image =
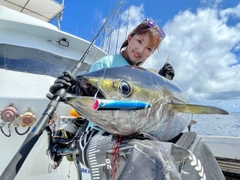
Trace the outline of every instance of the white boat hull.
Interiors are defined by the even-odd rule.
[[[1,145],[0,152],[1,156],[0,161],[0,174],[1,174],[22,144],[27,135],[19,135],[15,130],[16,126],[20,133],[25,132],[28,127],[21,127],[20,117],[30,108],[35,117],[37,122],[50,101],[46,97],[49,88],[57,77],[65,70],[69,70],[73,69],[75,65],[81,58],[89,46],[90,42],[65,32],[61,31],[56,27],[51,24],[8,8],[1,5],[6,5],[5,1],[0,3],[0,73],[0,82],[1,86],[0,91],[0,112],[3,112],[11,103],[16,109],[16,116],[14,120],[10,122],[6,120],[0,119],[0,124],[4,133],[0,133],[0,139]],[[47,140],[46,133],[44,132],[35,145],[15,178],[16,180],[37,179],[77,179],[75,165],[65,159],[57,170],[52,170],[49,174],[49,160],[46,154],[47,146]],[[80,70],[87,71],[91,64],[107,54],[96,46],[92,46]],[[69,116],[72,108],[64,103],[60,103],[57,109],[55,116]],[[89,170],[83,167],[83,179],[88,179],[90,176]],[[38,1],[31,1],[32,5],[36,4],[38,8]],[[69,43],[68,45],[59,43],[64,39],[64,43]],[[31,131],[36,122],[30,128]],[[10,135],[10,138],[3,134]],[[18,65],[16,69],[14,63]],[[58,69],[59,66],[63,69]],[[46,1],[40,2],[45,3]]]
[[[240,137],[219,136],[218,136],[201,136],[209,147],[216,158],[221,169],[225,175],[226,176],[236,177],[240,178]]]

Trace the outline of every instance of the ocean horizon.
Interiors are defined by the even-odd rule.
[[[212,115],[206,114],[208,115],[198,114],[193,115],[193,119],[198,122],[197,123],[197,124],[192,125],[191,130],[191,131],[195,132],[199,135],[221,136],[225,136],[240,137],[240,112],[230,112],[229,115]]]

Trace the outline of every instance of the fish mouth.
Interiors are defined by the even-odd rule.
[[[107,96],[102,89],[97,86],[92,84],[89,79],[90,78],[83,77],[79,77],[77,80],[77,85],[79,90],[78,95],[86,97],[93,97],[99,99],[106,99]]]

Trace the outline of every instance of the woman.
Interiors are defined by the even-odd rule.
[[[152,20],[148,19],[146,19],[140,24],[130,33],[125,41],[122,45],[120,49],[120,54],[106,56],[101,59],[91,66],[90,71],[93,71],[98,70],[103,68],[119,66],[132,65],[139,66],[143,64],[147,59],[149,57],[153,54],[155,50],[159,48],[160,44],[165,37],[165,34],[162,29],[159,28]],[[159,71],[160,75],[161,75],[165,77],[167,73],[170,77],[170,79],[173,79],[174,75],[174,71],[171,65],[169,64],[165,64],[161,70]]]
[[[95,71],[103,68],[132,65],[139,66],[143,64],[159,47],[162,41],[165,37],[165,34],[162,29],[157,26],[151,19],[146,19],[141,23],[130,33],[125,41],[121,46],[119,54],[106,56],[101,59],[91,66],[90,71]],[[78,146],[80,153],[79,157],[79,161],[85,165],[85,166],[90,168],[86,151],[89,143],[93,137],[97,134],[103,135],[104,133],[101,129],[94,124],[89,122],[81,136],[79,140]],[[69,92],[74,93],[77,91],[74,86],[75,82],[74,78],[68,73],[65,71],[63,76],[58,77],[54,84],[50,88],[50,93],[55,94],[59,89],[64,88],[69,89]],[[174,76],[174,70],[170,64],[166,63],[159,71],[159,74],[172,80]],[[52,156],[54,161],[59,161],[55,163],[60,163],[60,157],[56,156],[57,151],[56,148],[52,152]],[[55,142],[60,143],[60,141],[55,140]],[[111,139],[109,143],[112,143]],[[109,140],[108,138],[105,143]]]
[[[132,65],[139,66],[143,64],[147,59],[149,57],[153,54],[156,49],[158,49],[162,41],[165,37],[165,34],[162,29],[158,26],[150,19],[146,19],[140,24],[130,33],[125,41],[122,45],[120,49],[120,54],[106,56],[101,59],[91,66],[90,71],[95,71],[103,68]],[[68,72],[64,72],[64,75],[58,77],[54,84],[50,87],[49,91],[54,95],[59,89],[72,87],[74,83],[74,79]],[[163,67],[159,70],[159,74],[171,80],[175,76],[173,67],[169,63],[165,63]]]

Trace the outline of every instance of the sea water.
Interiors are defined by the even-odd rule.
[[[228,114],[230,115],[203,115],[197,114],[193,115],[193,119],[198,122],[197,123],[197,124],[192,125],[191,130],[191,131],[195,132],[200,135],[227,136],[240,137],[240,112],[234,112],[230,113]]]

